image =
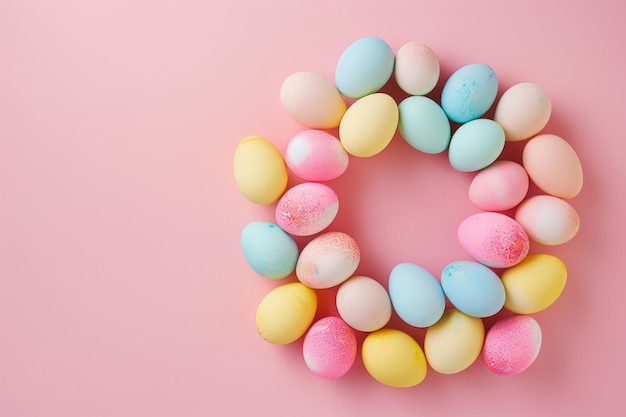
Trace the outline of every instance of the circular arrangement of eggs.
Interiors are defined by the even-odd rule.
[[[376,380],[392,387],[411,387],[425,379],[428,367],[442,374],[455,374],[471,366],[481,355],[487,368],[498,375],[515,375],[530,367],[540,351],[542,336],[539,324],[531,315],[549,307],[560,295],[566,285],[567,269],[563,262],[551,254],[528,254],[531,241],[546,245],[563,245],[577,234],[580,217],[567,200],[579,194],[583,181],[581,162],[573,148],[559,136],[542,132],[551,115],[551,101],[541,86],[525,81],[506,90],[496,104],[498,80],[491,66],[473,63],[456,70],[444,84],[440,104],[425,96],[435,88],[440,76],[439,61],[431,49],[420,42],[408,42],[395,53],[386,42],[373,36],[356,40],[344,50],[336,66],[335,83],[312,72],[296,72],[284,80],[279,94],[285,113],[305,128],[288,142],[284,155],[263,137],[249,136],[239,143],[234,155],[234,176],[239,190],[251,202],[264,205],[276,203],[275,223],[256,221],[244,227],[240,240],[246,262],[261,276],[276,280],[295,274],[299,282],[282,284],[266,295],[257,308],[256,325],[260,336],[272,344],[289,344],[303,337],[303,358],[311,372],[331,380],[346,375],[356,360],[358,348],[354,330],[367,333],[361,347],[361,358],[367,372]],[[458,242],[472,260],[460,260],[444,266],[438,280],[431,272],[413,263],[398,263],[389,274],[388,289],[371,277],[354,275],[360,262],[360,249],[354,238],[340,231],[324,232],[339,212],[339,196],[324,182],[338,177],[347,170],[350,157],[368,158],[383,151],[397,132],[415,150],[432,155],[447,151],[451,167],[462,172],[477,172],[469,188],[469,200],[482,211],[465,219],[458,227]],[[335,297],[338,316],[327,316],[313,323],[317,310],[317,290],[339,286]],[[407,332],[386,327],[394,311],[409,326],[426,329],[423,347]],[[525,141],[521,164],[499,158],[507,142]],[[394,98],[379,90],[392,78],[409,97],[397,104]],[[486,331],[483,320],[505,308],[513,314],[497,321]],[[287,190],[288,170],[305,181]],[[292,236],[314,236],[300,251]],[[530,181],[545,194],[527,197]],[[494,119],[482,118],[495,103]],[[338,138],[326,130],[338,128]],[[501,212],[516,209],[513,217]],[[500,277],[492,268],[505,269]],[[460,124],[453,133],[450,122]],[[348,107],[345,98],[355,100]],[[446,299],[453,307],[446,311]]]

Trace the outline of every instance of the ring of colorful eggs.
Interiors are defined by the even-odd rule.
[[[240,192],[254,204],[275,204],[276,223],[256,221],[245,226],[240,238],[245,261],[262,277],[281,279],[295,273],[299,281],[280,285],[264,297],[257,309],[256,324],[259,334],[270,343],[287,344],[302,338],[305,364],[318,376],[333,379],[346,374],[356,360],[357,344],[354,330],[368,333],[362,343],[361,358],[368,373],[378,382],[395,387],[411,387],[425,379],[428,366],[438,373],[453,374],[470,367],[481,355],[488,369],[499,375],[514,375],[528,369],[539,353],[543,333],[532,314],[548,308],[560,295],[566,283],[567,271],[563,261],[550,254],[528,254],[531,241],[546,245],[562,245],[574,237],[579,229],[579,216],[567,201],[580,192],[583,180],[581,164],[575,150],[562,138],[541,132],[551,116],[551,101],[539,85],[527,82],[511,86],[496,103],[498,82],[495,72],[485,64],[470,64],[455,71],[444,84],[440,104],[425,96],[435,88],[440,76],[439,62],[430,47],[411,41],[394,53],[387,43],[376,37],[357,39],[343,52],[336,66],[335,84],[313,72],[297,72],[283,82],[279,96],[287,115],[306,128],[289,141],[283,156],[269,141],[257,136],[246,137],[234,153],[234,176]],[[477,172],[469,188],[469,200],[483,212],[469,216],[458,227],[458,242],[473,261],[461,260],[444,266],[439,279],[419,265],[405,262],[394,267],[388,279],[388,290],[374,278],[354,275],[361,259],[358,243],[343,232],[324,232],[337,215],[340,201],[335,191],[323,182],[339,177],[347,169],[350,156],[365,158],[383,152],[397,131],[415,150],[432,155],[446,151],[452,168],[464,172]],[[317,290],[337,286],[336,305],[339,317],[325,317],[313,323],[317,310]],[[406,332],[386,327],[394,311],[407,325],[426,329],[423,348]],[[499,159],[506,142],[525,141],[521,164]],[[392,76],[403,91],[411,95],[398,104],[390,95],[379,92]],[[486,333],[483,320],[505,308],[513,314],[494,323]],[[316,236],[300,251],[292,236]],[[289,171],[306,181],[286,190]],[[544,194],[526,197],[531,180]],[[493,120],[482,117],[496,102]],[[339,127],[339,138],[324,130]],[[452,135],[450,121],[461,124]],[[514,218],[500,213],[515,208]],[[504,268],[501,278],[491,268]],[[355,100],[348,108],[344,96]],[[454,308],[445,311],[446,298]]]

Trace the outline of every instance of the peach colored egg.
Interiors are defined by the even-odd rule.
[[[495,323],[487,332],[483,348],[483,358],[489,370],[498,375],[514,375],[524,371],[534,362],[538,355],[542,344],[542,333],[538,322],[530,316],[522,315],[514,315],[502,319]]]
[[[384,287],[377,281],[369,277],[363,276],[356,276],[347,280],[340,286],[336,296],[336,305],[339,314],[345,322],[353,328],[360,331],[367,332],[375,331],[382,328],[389,322],[392,312],[392,307],[389,295]]]
[[[306,127],[317,129],[327,129],[337,127],[347,107],[343,98],[333,83],[321,75],[311,72],[303,71],[292,74],[283,81],[280,92],[280,99],[283,107],[289,116],[295,121]]]
[[[577,154],[570,144],[558,136],[551,134],[542,134],[531,138],[523,149],[523,165],[532,181],[542,190],[548,194],[565,199],[574,198],[580,191],[583,184],[583,172],[581,163]]]
[[[339,139],[327,132],[320,130],[305,130],[297,134],[288,142],[285,154],[285,160],[287,167],[299,177],[309,181],[327,181],[338,177],[345,172],[348,166],[349,159],[348,154],[342,146]]]
[[[497,104],[495,109],[494,120],[502,126],[505,132],[506,140],[511,142],[525,140],[537,134],[545,127],[549,120],[551,113],[551,101],[543,88],[537,84],[529,82],[525,82],[514,85],[504,92]]]
[[[525,197],[528,191],[529,185],[529,181],[528,176],[524,168],[519,164],[512,161],[501,160],[503,161],[497,161],[488,167],[482,170],[475,176],[470,185],[469,192],[469,198],[472,203],[482,210],[491,211],[502,211],[510,209],[518,205]]]
[[[556,197],[548,195],[538,195],[529,198],[518,207],[515,216],[516,220],[524,227],[530,239],[538,243],[551,246],[563,244],[571,240],[578,232],[580,225],[580,219],[578,214],[574,208],[566,201]]]
[[[329,187],[323,184],[311,182],[307,182],[295,186],[285,192],[278,202],[275,211],[276,220],[278,225],[289,234],[299,236],[309,236],[320,232],[330,225],[337,215],[339,204],[337,194]]]
[[[432,91],[438,82],[440,74],[440,67],[439,62],[434,52],[427,46],[419,42],[408,42],[399,49],[396,55],[394,73],[397,84],[405,92],[412,95],[425,95]]]

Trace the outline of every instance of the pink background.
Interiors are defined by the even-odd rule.
[[[620,0],[582,1],[297,1],[49,1],[3,0],[0,11],[0,416],[315,416],[319,415],[402,416],[554,416],[623,415],[626,409],[623,390],[624,354],[624,210],[626,206],[624,156],[624,2]],[[439,55],[443,74],[434,97],[453,70],[472,62],[488,63],[499,73],[501,93],[516,82],[535,81],[545,87],[553,102],[553,116],[545,131],[565,137],[579,153],[586,173],[584,191],[572,201],[583,221],[578,236],[566,246],[543,249],[562,258],[570,270],[566,289],[554,306],[535,315],[544,330],[543,348],[534,366],[516,377],[497,377],[480,362],[456,376],[437,375],[432,369],[421,386],[395,390],[372,380],[359,361],[343,379],[328,382],[312,374],[302,360],[301,341],[288,346],[271,346],[256,334],[254,319],[257,304],[276,283],[259,278],[245,263],[239,247],[239,231],[251,220],[272,220],[272,207],[253,206],[238,193],[232,175],[232,156],[238,141],[250,134],[265,136],[283,150],[287,140],[300,129],[283,112],[277,95],[283,78],[296,70],[311,70],[332,78],[339,54],[352,41],[367,34],[382,37],[396,50],[411,39],[426,43]],[[455,238],[457,223],[476,210],[466,198],[470,175],[453,172],[444,156],[421,156],[397,137],[383,154],[367,160],[353,160],[346,175],[332,184],[340,196],[340,214],[330,229],[351,233],[360,244],[364,258],[357,272],[387,282],[388,271],[399,261],[417,262],[437,275],[447,262],[467,258]],[[322,292],[318,317],[334,313],[332,289]],[[421,344],[424,331],[407,329],[395,316],[390,325],[409,331]],[[511,146],[505,155],[518,161],[520,146]]]

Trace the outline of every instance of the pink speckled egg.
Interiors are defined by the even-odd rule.
[[[478,262],[489,267],[500,268],[508,268],[522,261],[526,256],[529,250],[529,238],[523,227],[512,218],[503,214],[494,212],[481,212],[468,217],[459,225],[457,233],[460,244],[467,253]]]
[[[523,226],[531,240],[541,244],[553,246],[563,244],[571,240],[578,232],[580,225],[580,219],[578,214],[574,208],[566,201],[559,198],[547,195],[538,195],[529,198],[520,205],[517,210],[515,216],[516,220]]]
[[[285,192],[278,202],[275,212],[277,223],[281,228],[291,235],[302,236],[309,236],[320,232],[330,225],[335,218],[338,212],[338,198],[333,189],[323,184],[311,182],[307,182],[295,186]]]
[[[504,92],[495,108],[494,120],[501,125],[505,132],[506,140],[512,142],[525,140],[539,133],[547,124],[551,115],[551,101],[543,88],[535,83],[525,82],[514,85]]]
[[[440,67],[439,62],[434,52],[427,46],[419,42],[412,41],[405,44],[397,51],[394,70],[395,79],[398,85],[402,90],[411,95],[425,95],[432,91],[438,82],[440,74]]]
[[[312,325],[305,336],[303,344],[303,355],[306,364],[311,371],[322,378],[331,379],[336,379],[341,377],[347,373],[351,368],[355,361],[357,349],[357,344],[355,335],[352,329],[339,317],[324,317]]]
[[[498,320],[487,332],[483,348],[483,358],[489,370],[499,375],[515,375],[527,369],[535,360],[539,353],[542,341],[542,334],[540,326],[534,318],[524,315],[515,315]]]
[[[334,179],[344,173],[348,166],[349,158],[339,139],[329,133],[319,130],[306,130],[297,134],[288,142],[285,154],[285,161],[289,169],[299,177],[309,181],[326,181]]]
[[[311,288],[318,289],[329,288],[340,284],[349,278],[355,271],[360,261],[360,251],[354,239],[345,233],[339,232],[328,232],[318,236],[309,242],[302,250],[296,264],[296,276],[303,284]]]
[[[528,191],[529,185],[529,181],[527,173],[521,165],[512,161],[501,160],[480,171],[474,178],[471,183],[469,189],[469,198],[472,203],[482,210],[491,211],[502,211],[510,209],[518,205],[525,197]]]
[[[385,326],[390,320],[392,313],[392,306],[390,297],[385,288],[377,281],[369,277],[363,276],[356,276],[347,280],[340,286],[336,296],[336,304],[339,314],[346,323],[356,330],[366,332],[370,332],[378,330]]]

